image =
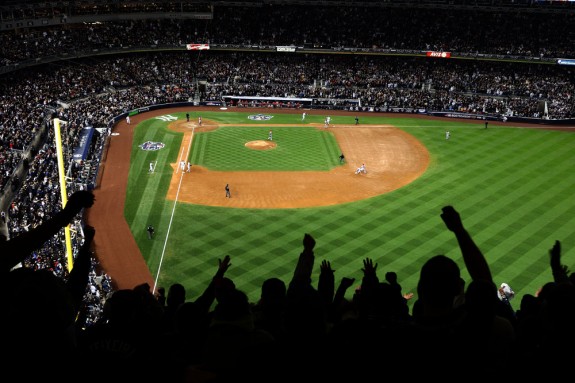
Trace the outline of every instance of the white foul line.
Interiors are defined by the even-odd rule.
[[[156,291],[158,280],[165,253],[172,224],[180,190],[182,181],[183,179],[184,171],[182,170],[178,186],[174,203],[164,243],[160,260],[158,267],[158,270],[156,275],[152,292]],[[187,150],[187,155],[183,158],[188,158],[190,152],[191,146],[193,140],[195,127],[192,127],[192,133],[191,138]],[[180,161],[178,161],[176,169],[176,174],[180,166],[183,150],[180,156]]]

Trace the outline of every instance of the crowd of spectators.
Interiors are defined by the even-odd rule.
[[[572,104],[574,85],[570,71],[562,67],[543,65],[522,65],[480,61],[448,62],[440,60],[423,60],[419,58],[396,58],[392,57],[319,55],[313,56],[288,56],[275,54],[237,53],[232,55],[221,54],[205,55],[196,65],[198,77],[207,80],[206,92],[201,97],[206,100],[220,100],[227,95],[257,97],[300,97],[329,100],[331,104],[342,107],[361,104],[363,111],[379,111],[388,112],[398,108],[405,109],[422,109],[428,111],[452,111],[484,114],[543,118],[540,103],[547,101],[550,118],[565,119],[574,117]]]
[[[237,53],[211,52],[198,56],[176,53],[130,55],[98,60],[80,60],[64,67],[59,66],[4,76],[4,88],[12,92],[16,85],[34,91],[35,97],[45,100],[40,105],[56,105],[55,100],[66,101],[82,99],[91,96],[99,96],[98,107],[105,101],[102,109],[81,104],[82,108],[90,108],[90,114],[106,115],[109,120],[111,110],[119,111],[167,101],[222,101],[226,96],[247,97],[302,97],[324,101],[335,107],[344,108],[361,104],[364,111],[395,111],[399,109],[420,109],[428,111],[460,111],[491,115],[542,118],[541,103],[547,102],[549,119],[568,119],[573,117],[572,95],[574,86],[569,68],[549,65],[535,65],[480,61],[451,62],[416,58],[318,55],[302,56],[289,56],[266,53]],[[15,118],[9,124],[22,124],[21,119]],[[205,86],[200,90],[197,81],[203,81]],[[36,119],[41,122],[41,109]],[[6,103],[11,98],[6,94]],[[30,109],[35,104],[29,101]]]
[[[66,24],[57,26],[10,30],[0,33],[0,43],[4,47],[0,59],[4,65],[56,55],[60,57],[95,50],[122,49],[149,47],[169,47],[183,49],[187,43],[208,43],[218,45],[264,46],[269,47],[292,45],[301,47],[335,49],[347,47],[359,49],[409,51],[444,51],[470,56],[485,54],[543,59],[575,57],[569,31],[573,21],[573,12],[548,13],[544,12],[522,12],[515,9],[454,9],[406,7],[340,6],[270,5],[255,8],[215,4],[212,19],[188,19],[118,20],[99,23]]]

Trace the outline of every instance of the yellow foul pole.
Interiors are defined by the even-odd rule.
[[[60,125],[60,121],[57,117],[54,120],[55,137],[57,153],[59,176],[60,187],[61,191],[62,207],[63,209],[67,203],[67,195],[65,173],[63,153],[62,149],[62,145]],[[68,271],[71,271],[73,266],[73,257],[71,241],[70,228],[68,224],[64,229],[65,231],[65,238],[67,257],[67,263]]]

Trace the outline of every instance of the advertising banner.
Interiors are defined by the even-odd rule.
[[[209,44],[187,44],[186,46],[187,50],[209,50],[210,48]]]
[[[74,150],[73,155],[73,160],[77,161],[81,161],[86,159],[87,155],[88,155],[91,142],[94,131],[94,127],[85,127],[80,133],[80,137],[78,145]]]
[[[427,51],[426,54],[427,57],[446,58],[450,58],[452,53],[448,52],[430,51]]]

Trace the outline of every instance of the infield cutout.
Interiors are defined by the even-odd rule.
[[[329,127],[345,156],[346,162],[328,171],[217,171],[195,164],[190,173],[185,173],[184,182],[180,183],[180,173],[174,172],[166,198],[173,201],[210,206],[221,206],[239,208],[302,208],[335,205],[363,200],[395,190],[412,182],[425,172],[430,162],[430,156],[425,147],[413,136],[390,125],[383,124],[354,126],[354,125],[337,124]],[[193,131],[184,126],[186,120],[168,122],[169,129],[183,133],[182,148],[189,146]],[[252,150],[264,150],[277,149],[275,140],[263,140],[244,141],[244,146]],[[216,130],[220,127],[253,126],[252,124],[219,124],[211,120],[209,128],[205,126],[208,121],[204,120],[202,126],[194,129],[196,133]],[[226,198],[221,192],[227,182],[234,192],[234,198]],[[354,172],[363,162],[370,172],[359,177]],[[265,128],[282,127],[294,127],[294,124],[267,124]],[[323,124],[306,124],[320,130],[324,130]],[[338,160],[339,153],[334,153],[334,160]]]

